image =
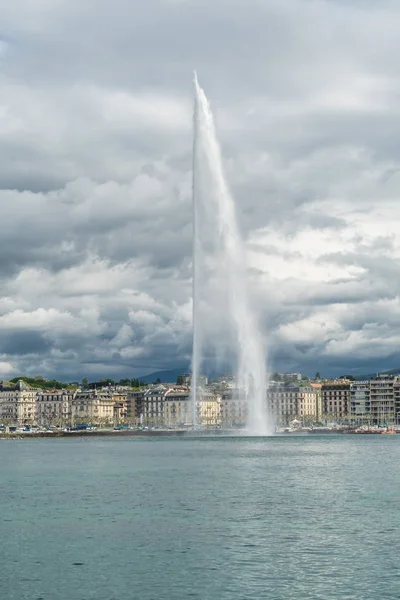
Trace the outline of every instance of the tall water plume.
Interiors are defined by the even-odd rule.
[[[265,350],[257,326],[254,311],[251,306],[247,278],[244,243],[238,229],[235,205],[224,174],[221,151],[216,134],[213,117],[208,101],[195,76],[194,144],[193,151],[193,344],[192,367],[192,393],[193,423],[196,423],[196,402],[200,393],[199,382],[202,367],[210,356],[219,364],[234,361],[238,385],[238,392],[247,404],[247,431],[251,434],[265,435],[271,432],[271,424],[268,416],[266,398]]]

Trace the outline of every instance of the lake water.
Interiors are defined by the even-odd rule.
[[[400,436],[339,436],[278,437],[267,439],[226,438],[194,439],[114,439],[110,438],[0,441],[0,596],[6,600],[160,600],[335,599],[374,600],[400,597]]]

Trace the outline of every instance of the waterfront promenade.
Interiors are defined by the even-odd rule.
[[[14,431],[0,431],[0,439],[25,439],[84,438],[107,437],[119,438],[123,437],[150,438],[175,437],[254,437],[247,434],[244,429],[232,429],[216,428],[191,430],[187,429],[125,429],[103,428],[94,428],[86,430],[71,430],[67,431],[59,429],[55,429],[47,431],[37,431],[33,430],[29,431],[18,430]],[[400,434],[400,428],[361,428],[349,427],[345,428],[341,427],[330,428],[326,427],[317,427],[312,429],[311,428],[288,431],[283,430],[275,432],[274,436],[282,437],[328,435],[389,435]]]

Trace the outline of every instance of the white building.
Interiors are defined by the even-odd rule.
[[[221,393],[221,421],[223,426],[232,427],[241,427],[245,426],[247,418],[247,405],[243,398],[239,394],[237,389],[227,389]]]
[[[191,425],[193,421],[192,412],[192,405],[190,395],[190,389],[186,386],[175,386],[166,391],[164,397],[164,424],[168,427],[179,427]]]
[[[34,423],[36,418],[36,397],[37,391],[30,388],[24,381],[20,380],[15,384],[10,385],[4,382],[0,384],[0,422],[4,424],[21,425]]]
[[[36,420],[39,425],[61,424],[67,424],[71,419],[72,402],[75,396],[76,392],[73,392],[65,390],[38,390],[36,398]]]
[[[305,424],[311,423],[316,421],[318,417],[318,393],[316,389],[307,386],[303,387],[291,382],[289,383],[276,384],[270,386],[267,393],[268,399],[269,409],[278,424],[287,425],[295,419]]]
[[[84,391],[78,391],[73,398],[71,402],[71,419],[72,423],[108,424],[113,424],[114,420],[114,406],[115,404],[112,393],[107,390],[86,390]]]
[[[164,406],[165,394],[169,388],[162,384],[158,384],[146,389],[143,394],[142,415],[141,422],[147,426],[162,426],[164,423]]]

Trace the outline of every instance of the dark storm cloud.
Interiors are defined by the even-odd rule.
[[[3,354],[19,356],[48,353],[51,348],[51,345],[49,341],[45,339],[41,333],[33,331],[14,331],[6,334],[3,333],[0,339],[0,354]]]

